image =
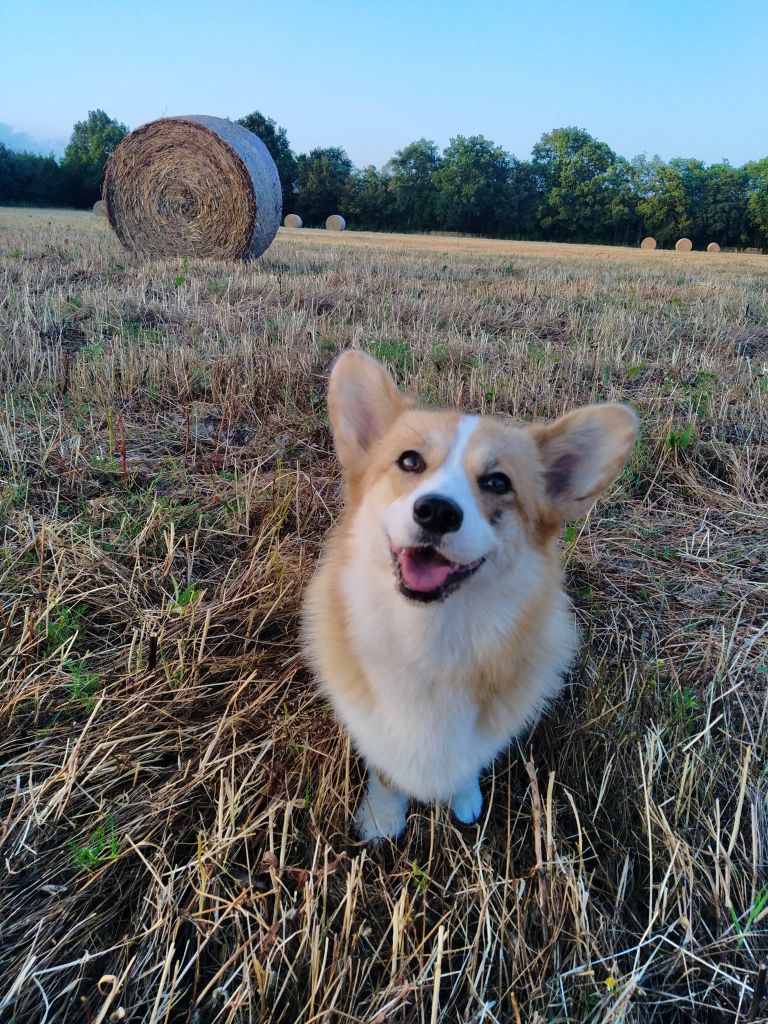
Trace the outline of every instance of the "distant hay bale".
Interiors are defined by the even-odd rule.
[[[325,226],[327,230],[334,231],[343,231],[346,227],[346,223],[344,219],[341,215],[331,215],[326,219]]]
[[[687,238],[682,238],[677,241],[675,246],[675,250],[679,252],[688,252],[692,250],[693,246],[691,240]]]
[[[103,190],[110,223],[123,244],[131,251],[158,257],[209,257],[225,259],[246,259],[259,257],[275,238],[282,215],[281,187],[276,166],[263,142],[247,128],[220,118],[198,115],[162,118],[144,125],[127,135],[114,151],[107,166]]]
[[[93,208],[93,213],[98,216],[107,217],[108,215],[107,206],[104,200],[99,200],[94,203]]]
[[[646,236],[642,241],[640,245],[641,249],[646,249],[651,250],[656,249],[657,243],[656,239],[650,236]]]
[[[284,226],[290,228],[301,228],[303,224],[302,218],[296,214],[287,214],[284,220]]]
[[[712,242],[707,245],[707,252],[714,253],[720,252],[721,248],[719,244],[715,242]]]

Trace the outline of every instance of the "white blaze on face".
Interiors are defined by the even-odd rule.
[[[439,551],[454,563],[467,564],[487,556],[497,542],[492,528],[480,510],[466,468],[466,459],[471,438],[479,422],[478,416],[462,416],[458,424],[449,453],[441,466],[432,474],[428,468],[416,488],[384,510],[383,523],[391,544],[396,549],[409,548],[421,544],[422,528],[413,518],[414,503],[421,497],[428,494],[452,499],[463,512],[463,520],[459,529],[444,535],[439,544]]]

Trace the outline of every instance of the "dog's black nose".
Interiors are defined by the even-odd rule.
[[[442,534],[459,530],[463,520],[463,513],[459,505],[452,499],[435,494],[427,494],[418,498],[414,504],[413,513],[415,521],[426,530],[436,533]]]

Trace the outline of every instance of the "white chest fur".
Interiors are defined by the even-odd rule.
[[[374,703],[339,702],[337,708],[357,747],[371,766],[386,774],[405,793],[425,801],[446,800],[473,781],[555,692],[572,647],[569,640],[550,664],[542,663],[541,673],[518,693],[519,714],[494,733],[482,727],[470,684],[480,656],[497,647],[514,626],[516,609],[537,571],[533,554],[523,554],[517,571],[498,586],[478,573],[476,586],[465,585],[443,602],[425,605],[410,601],[398,593],[389,559],[371,551],[370,536],[363,532],[352,542],[357,549],[343,580],[351,645],[374,693]],[[557,632],[570,632],[570,622],[564,604],[553,609]]]
[[[424,801],[446,800],[470,783],[507,743],[507,737],[491,736],[479,728],[477,709],[466,692],[444,684],[433,677],[413,676],[402,664],[394,665],[391,659],[377,670],[366,664],[366,672],[374,688],[375,702],[373,706],[348,705],[338,708],[358,748],[371,766],[382,772],[407,794]]]

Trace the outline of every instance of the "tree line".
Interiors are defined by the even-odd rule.
[[[282,184],[284,213],[298,212],[306,226],[321,226],[330,213],[341,213],[351,228],[400,232],[447,231],[510,238],[636,246],[645,235],[653,235],[661,247],[671,247],[682,235],[690,238],[697,249],[714,240],[724,247],[768,247],[768,157],[735,168],[727,161],[710,164],[691,158],[662,159],[640,156],[628,161],[581,128],[557,128],[541,136],[528,160],[520,160],[481,135],[455,137],[443,151],[427,139],[416,140],[397,152],[383,167],[355,168],[345,150],[338,146],[318,148],[296,156],[284,128],[256,111],[237,121],[262,139],[275,160]],[[107,158],[128,129],[99,109],[76,124],[62,160],[11,151],[0,144],[0,203],[89,206],[99,197]]]

